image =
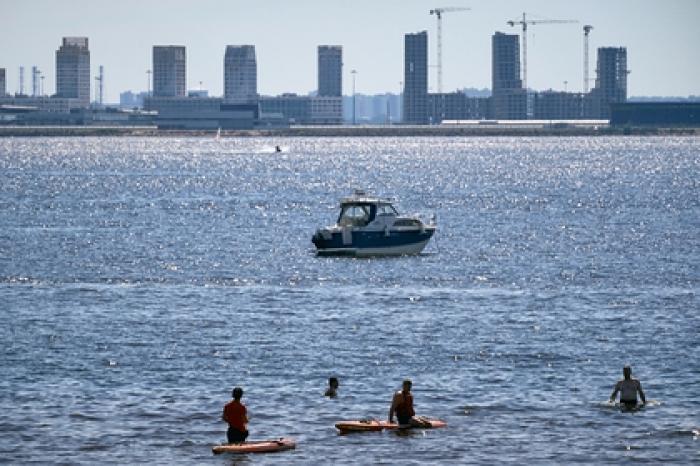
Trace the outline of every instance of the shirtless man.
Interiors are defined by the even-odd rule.
[[[388,421],[393,424],[394,413],[396,416],[399,427],[418,426],[422,426],[425,422],[415,416],[413,405],[413,397],[411,393],[412,381],[407,379],[403,381],[402,390],[395,392],[389,412]]]
[[[624,366],[623,371],[624,379],[618,381],[610,398],[610,402],[614,402],[618,392],[620,392],[620,403],[626,408],[635,408],[637,405],[637,391],[639,394],[643,405],[646,403],[645,396],[640,383],[638,380],[631,377],[631,366]]]

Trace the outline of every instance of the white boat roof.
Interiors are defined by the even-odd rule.
[[[381,205],[384,204],[393,205],[393,200],[384,198],[380,198],[376,196],[367,195],[364,191],[356,191],[352,195],[347,197],[341,198],[340,204],[342,205],[358,203],[365,203]]]

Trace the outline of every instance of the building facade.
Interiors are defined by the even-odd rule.
[[[243,104],[256,103],[258,100],[257,87],[257,67],[255,49],[254,45],[227,45],[224,60],[224,98],[226,102]]]
[[[422,32],[405,34],[404,40],[404,77],[403,100],[403,122],[410,124],[429,124],[428,105],[428,43],[427,30]]]
[[[439,93],[429,94],[429,118],[432,123],[440,123],[445,120],[480,120],[489,118],[489,104],[490,98],[486,97],[472,97],[468,96],[462,92],[454,92],[450,93]]]
[[[496,119],[527,119],[527,92],[522,86],[522,81],[520,77],[520,59],[519,38],[518,34],[507,34],[497,31],[492,37],[492,116]]]
[[[224,129],[252,129],[259,117],[257,104],[233,104],[227,103],[221,98],[197,97],[146,97],[145,102],[145,110],[157,112],[155,123],[161,129],[209,130]]]
[[[90,102],[90,54],[88,46],[88,38],[84,37],[64,37],[61,46],[56,52],[56,96],[60,98],[78,99],[81,106],[88,106]]]
[[[318,48],[318,95],[322,97],[342,97],[342,46],[320,45]]]
[[[153,46],[153,97],[184,97],[186,94],[186,52],[184,46]]]
[[[586,94],[563,92],[550,90],[533,94],[534,105],[533,103],[534,112],[533,116],[535,120],[565,120],[580,119],[584,117],[585,107],[585,98]]]
[[[624,103],[627,99],[627,55],[625,47],[600,47],[597,52],[597,70],[595,85],[590,94],[592,113],[596,118],[609,119],[611,115],[611,104],[618,103]]]
[[[260,109],[262,114],[276,114],[281,116],[285,124],[311,124],[311,96],[300,96],[296,94],[287,93],[279,96],[262,96],[260,99]]]

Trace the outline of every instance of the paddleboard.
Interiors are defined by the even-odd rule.
[[[386,421],[375,420],[371,419],[367,420],[358,420],[342,421],[335,424],[335,426],[341,433],[356,432],[362,432],[379,431],[387,429],[410,428],[439,428],[446,427],[446,422],[441,420],[421,417],[416,418],[421,421],[422,425],[418,426],[408,425],[400,425],[396,423],[390,423]]]
[[[251,441],[247,442],[217,445],[212,448],[213,454],[230,453],[257,453],[274,452],[292,449],[294,449],[296,445],[295,441],[290,438],[280,438],[278,439],[259,441]]]

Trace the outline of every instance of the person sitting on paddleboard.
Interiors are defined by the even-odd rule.
[[[610,398],[611,403],[615,400],[617,393],[620,392],[620,403],[626,408],[635,408],[637,405],[637,393],[639,393],[643,405],[646,404],[645,395],[640,384],[639,380],[635,379],[631,377],[631,367],[626,365],[623,369],[623,373],[624,379],[618,381]]]
[[[388,420],[391,424],[395,413],[396,415],[399,426],[414,425],[414,418],[415,414],[413,404],[413,397],[411,393],[412,384],[411,380],[403,380],[402,390],[395,392],[389,412]]]
[[[239,387],[235,387],[232,392],[233,399],[224,406],[222,418],[229,424],[227,435],[229,443],[239,443],[244,442],[248,436],[247,424],[248,420],[246,407],[240,401],[244,391]]]
[[[338,378],[334,377],[330,377],[329,380],[329,387],[326,391],[324,395],[331,398],[335,398],[337,395],[337,390],[339,386]]]

